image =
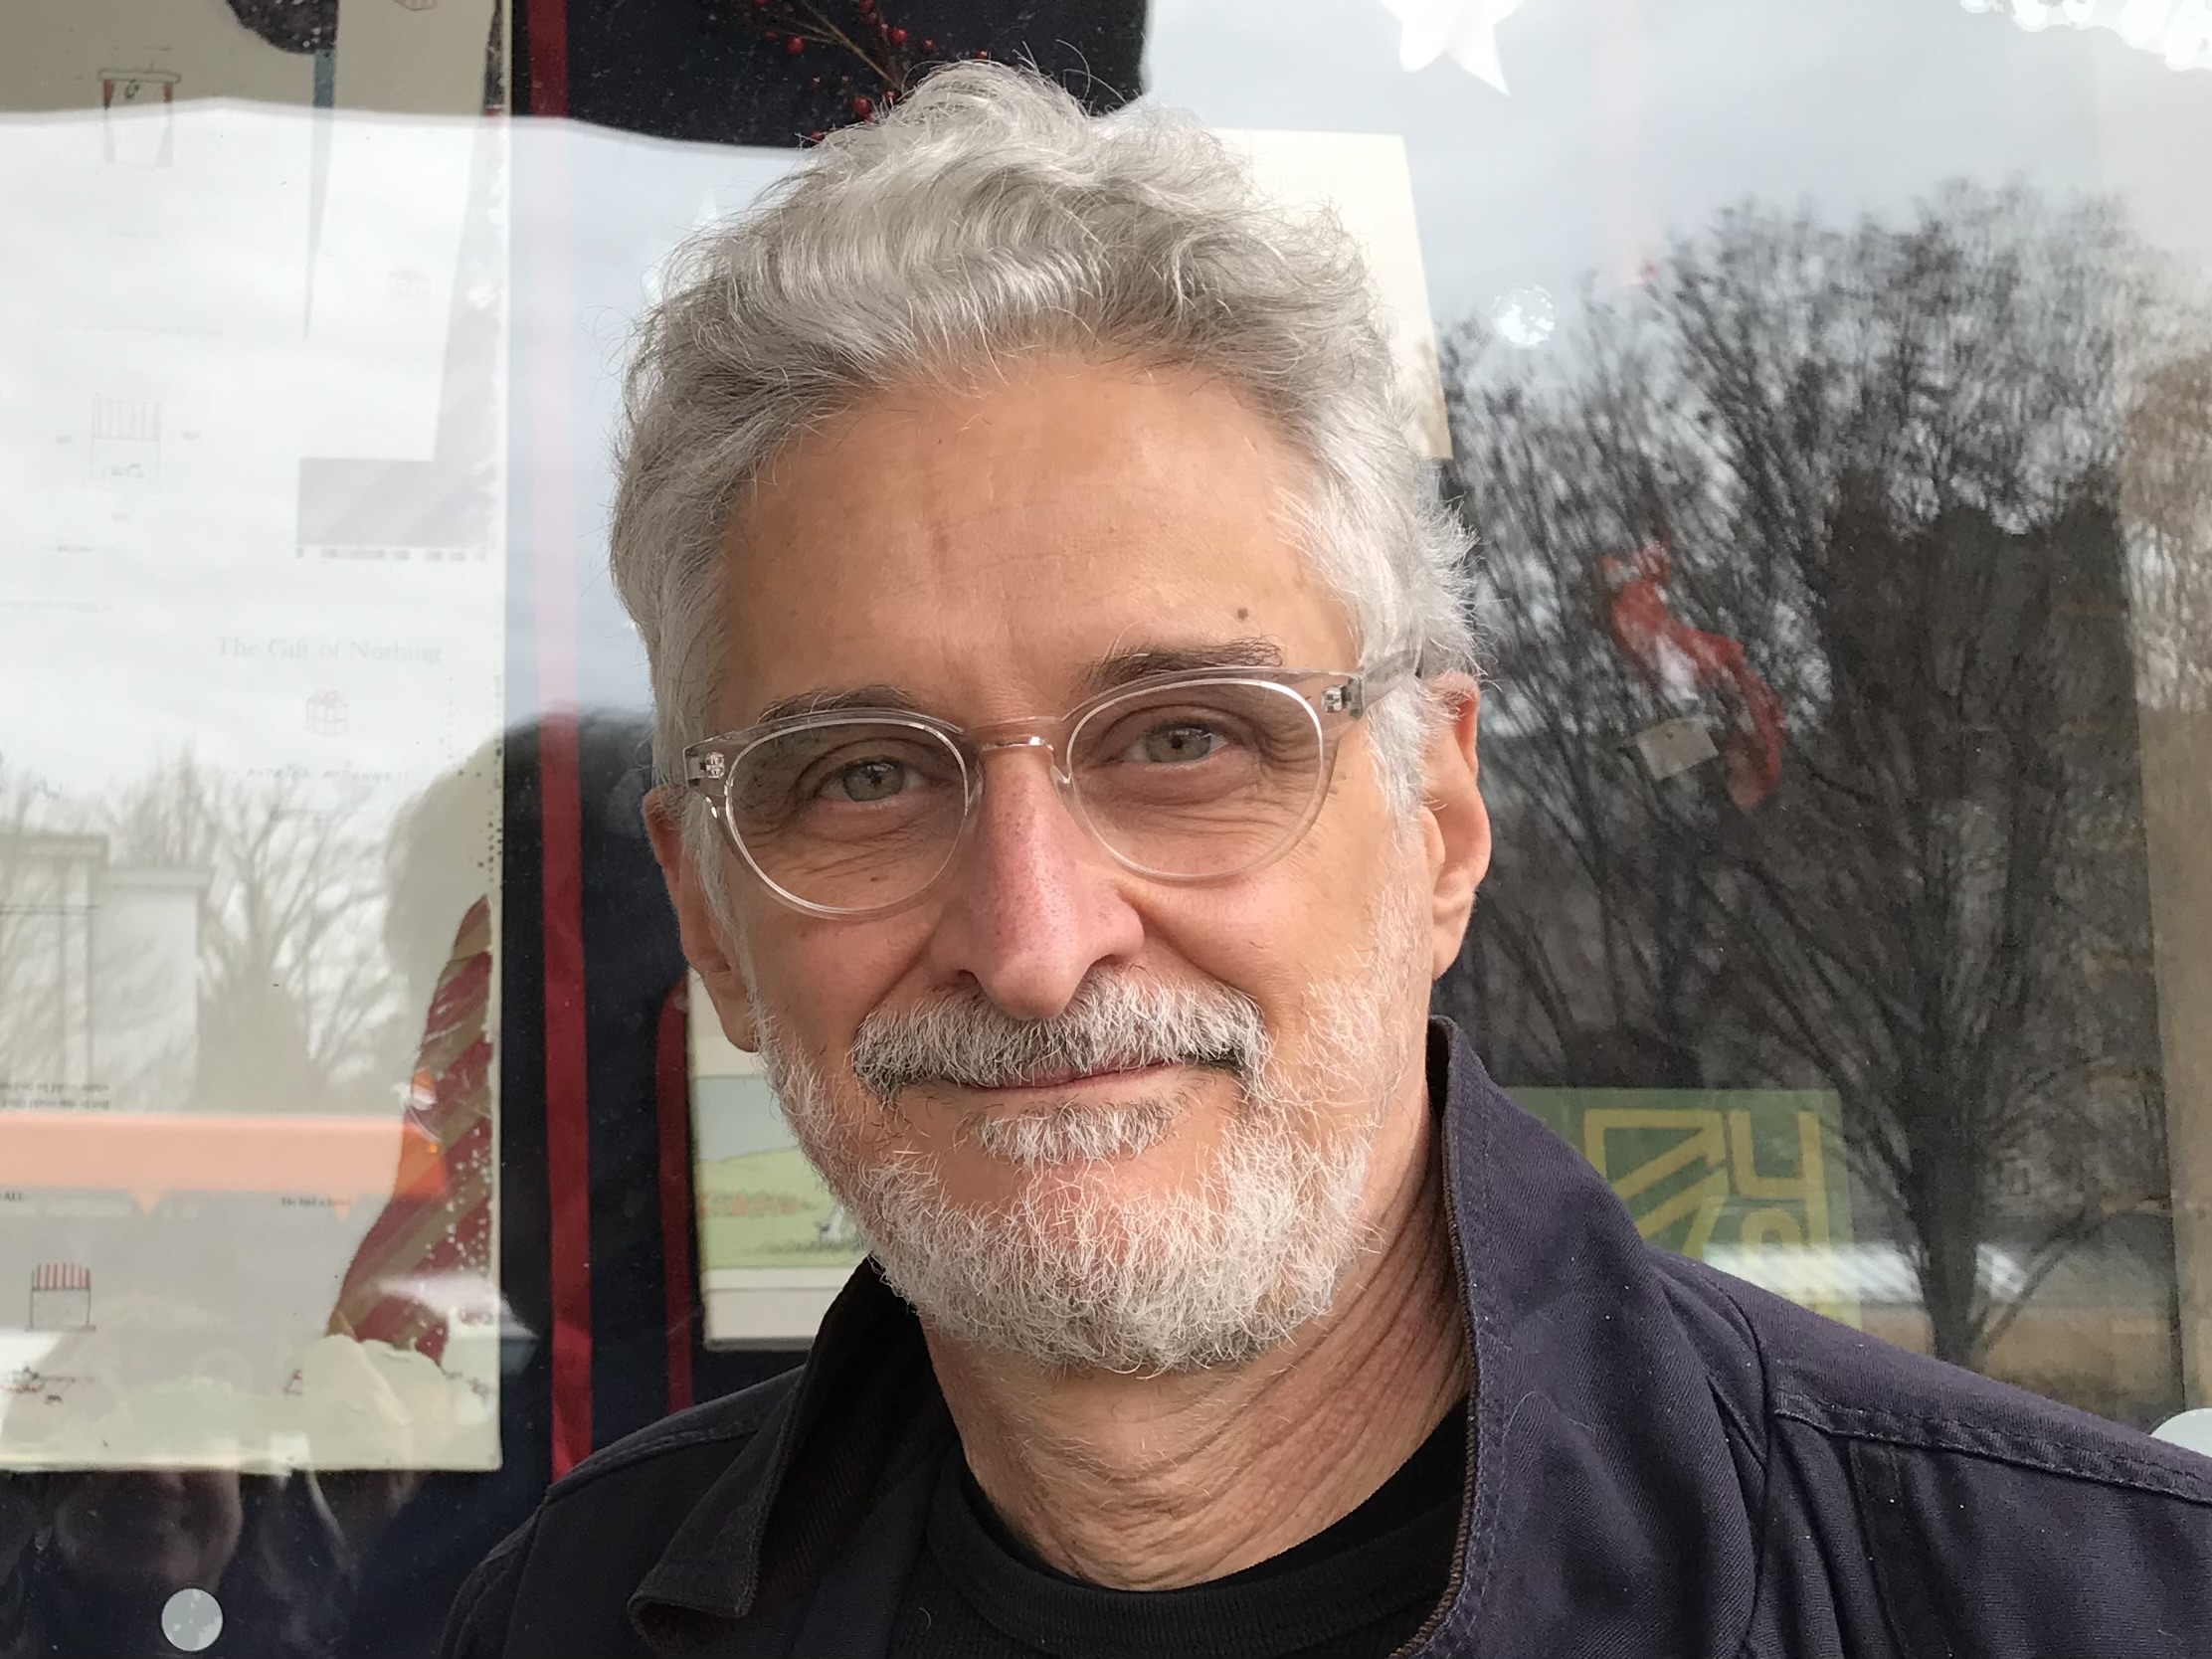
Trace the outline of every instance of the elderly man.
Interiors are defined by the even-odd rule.
[[[799,1139],[871,1246],[800,1373],[678,1416],[584,1463],[479,1572],[455,1611],[453,1655],[1197,1656],[2192,1655],[2212,1653],[2212,1463],[1874,1342],[1647,1245],[1599,1177],[1494,1089],[1454,1031],[1425,1017],[1429,983],[1454,959],[1488,855],[1459,536],[1406,444],[1364,270],[1338,229],[1283,218],[1200,130],[1159,115],[1096,123],[1038,80],[979,65],[940,74],[885,120],[831,137],[759,215],[699,242],[645,333],[614,524],[615,577],[651,654],[662,779],[650,826],[692,960],[733,1042],[759,1052]]]

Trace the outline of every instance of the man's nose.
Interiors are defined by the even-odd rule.
[[[985,757],[985,786],[960,863],[948,876],[931,950],[932,964],[944,975],[970,977],[999,1008],[1018,1018],[1044,1018],[1062,1012],[1093,967],[1133,960],[1143,945],[1143,922],[1123,892],[1124,872],[1075,818],[1054,783],[1047,750],[1040,747],[990,752]]]

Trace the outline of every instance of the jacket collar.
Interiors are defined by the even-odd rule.
[[[694,1649],[724,1624],[788,1605],[815,1587],[880,1503],[912,1472],[955,1439],[914,1312],[884,1281],[871,1258],[856,1270],[826,1313],[797,1386],[771,1414],[755,1437],[695,1505],[630,1600],[631,1619],[655,1648],[672,1653]]]
[[[1748,1625],[1752,1584],[1742,1476],[1714,1404],[1714,1380],[1683,1336],[1665,1284],[1626,1210],[1589,1164],[1503,1095],[1453,1024],[1437,1018],[1428,1033],[1428,1095],[1440,1113],[1449,1216],[1474,1372],[1461,1561],[1420,1653],[1488,1653],[1507,1629],[1515,1649],[1549,1621],[1569,1648],[1616,1620],[1634,1652],[1730,1653]],[[752,1443],[695,1506],[631,1601],[633,1621],[660,1652],[693,1650],[736,1622],[802,1603],[902,1481],[952,1443],[955,1434],[913,1313],[869,1263],[856,1272],[827,1314],[799,1383]]]

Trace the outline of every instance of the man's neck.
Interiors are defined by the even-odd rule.
[[[1375,1167],[1388,1182],[1371,1213],[1382,1243],[1348,1275],[1332,1309],[1281,1349],[1248,1367],[1170,1377],[1050,1374],[961,1350],[931,1335],[931,1357],[973,1474],[1001,1517],[1048,1564],[1088,1581],[1121,1588],[1169,1588],[1217,1578],[1260,1563],[1316,1535],[1363,1503],[1406,1460],[1469,1387],[1469,1365],[1434,1126],[1423,1110],[1401,1117],[1378,1142]]]

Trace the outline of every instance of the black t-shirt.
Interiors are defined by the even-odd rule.
[[[1395,1474],[1360,1507],[1320,1534],[1282,1554],[1225,1578],[1174,1590],[1136,1591],[1099,1587],[1053,1569],[1011,1535],[979,1489],[957,1449],[948,1455],[934,1494],[924,1547],[905,1594],[892,1649],[896,1659],[1384,1659],[1416,1632],[1445,1593],[1457,1543],[1464,1478],[1465,1411],[1456,1406]]]

